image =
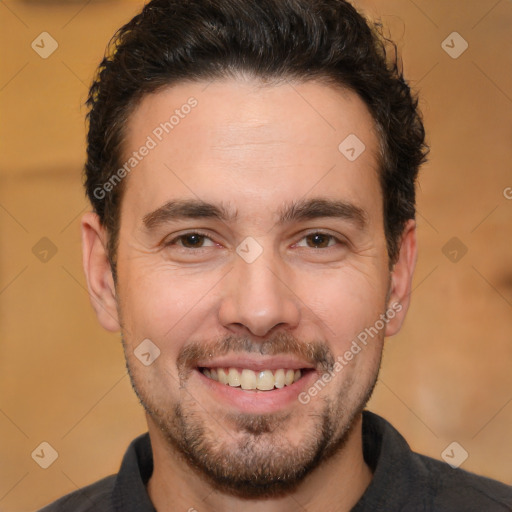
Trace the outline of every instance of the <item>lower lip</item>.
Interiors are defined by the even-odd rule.
[[[300,393],[309,388],[319,375],[316,371],[308,371],[297,381],[290,385],[279,389],[275,388],[269,391],[251,390],[242,390],[241,387],[233,387],[219,382],[207,377],[200,371],[196,369],[194,372],[197,376],[201,384],[206,386],[210,392],[215,396],[214,400],[235,408],[241,412],[261,414],[280,411],[287,407],[296,403],[300,404],[298,397]]]

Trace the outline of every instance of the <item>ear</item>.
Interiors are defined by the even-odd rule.
[[[401,239],[399,255],[391,273],[391,282],[388,305],[388,315],[389,321],[386,327],[385,336],[391,336],[399,332],[404,320],[409,306],[412,287],[412,280],[417,258],[416,224],[414,220],[410,219],[405,226]]]
[[[116,332],[120,330],[115,289],[112,273],[106,250],[107,244],[107,234],[105,229],[101,224],[98,215],[93,212],[86,212],[81,219],[83,266],[87,282],[90,300],[100,323],[106,330]]]

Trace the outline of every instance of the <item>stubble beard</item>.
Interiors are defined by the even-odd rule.
[[[313,470],[343,449],[372,393],[376,383],[380,366],[380,356],[372,380],[352,399],[354,383],[352,378],[345,379],[334,399],[325,392],[314,401],[318,404],[315,411],[308,411],[308,406],[304,405],[304,417],[281,412],[269,414],[228,413],[218,417],[205,417],[206,413],[185,389],[181,394],[182,400],[172,406],[162,408],[152,401],[151,394],[142,389],[133,373],[127,358],[127,367],[133,388],[146,412],[161,432],[167,444],[170,456],[174,459],[178,455],[199,477],[208,481],[212,488],[220,492],[247,499],[257,499],[282,496],[294,491]],[[292,445],[286,435],[294,422],[309,425],[297,446]]]

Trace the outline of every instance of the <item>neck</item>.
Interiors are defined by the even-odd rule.
[[[181,457],[172,451],[156,426],[148,419],[148,427],[152,445],[154,461],[154,470],[147,486],[149,496],[156,509],[160,512],[169,512],[177,510],[212,512],[220,510],[231,512],[242,510],[249,512],[294,512],[300,507],[312,512],[330,510],[338,512],[350,511],[360,498],[372,479],[372,474],[363,457],[362,434],[362,416],[355,422],[347,441],[341,450],[307,476],[296,491],[280,497],[272,498],[246,500],[216,491],[183,461]]]

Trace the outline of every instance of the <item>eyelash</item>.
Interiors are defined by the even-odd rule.
[[[177,241],[181,240],[189,236],[193,235],[197,235],[202,236],[206,238],[215,243],[208,234],[201,231],[193,231],[186,233],[182,234],[174,238],[168,242],[164,243],[164,246],[167,247],[175,245]],[[346,245],[346,243],[328,232],[316,230],[309,232],[302,237],[299,241],[301,241],[306,238],[313,235],[321,235],[329,237],[329,241],[334,240],[338,244],[342,245]],[[205,249],[205,247],[191,248],[180,246],[179,247],[186,250],[191,250],[196,251],[199,249]],[[315,250],[322,249],[328,249],[334,246],[329,246],[324,248],[316,248],[306,247]]]

